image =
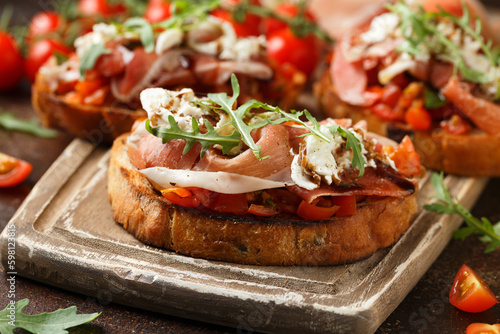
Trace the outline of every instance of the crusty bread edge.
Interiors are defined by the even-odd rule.
[[[368,199],[360,204],[354,216],[338,217],[325,221],[308,221],[281,219],[260,219],[248,216],[218,216],[196,210],[173,205],[155,191],[147,179],[130,164],[127,153],[126,134],[116,139],[111,150],[110,165],[108,175],[108,190],[114,219],[138,239],[148,244],[172,250],[184,255],[243,264],[266,265],[331,265],[349,263],[369,256],[379,249],[394,244],[407,229],[417,210],[416,193],[405,198]]]
[[[487,177],[500,176],[500,155],[497,150],[500,145],[500,136],[492,136],[476,129],[465,135],[452,135],[439,128],[435,128],[430,131],[420,131],[411,129],[405,124],[399,122],[396,126],[409,133],[416,150],[421,157],[422,163],[426,168],[443,171],[447,173],[465,176]],[[365,108],[350,105],[340,100],[332,83],[329,71],[325,70],[322,76],[314,85],[313,89],[319,105],[326,116],[334,118],[350,118],[356,122],[362,120],[367,122],[368,130],[386,137],[391,137],[389,129],[395,125],[388,121],[384,120]]]

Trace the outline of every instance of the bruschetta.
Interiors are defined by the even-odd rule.
[[[447,1],[435,1],[425,0],[419,8],[400,1],[387,4],[378,14],[340,39],[334,49],[329,68],[315,85],[315,93],[326,114],[332,117],[347,117],[357,120],[367,120],[368,130],[399,140],[405,135],[410,135],[424,165],[429,168],[466,176],[500,176],[500,155],[497,148],[500,144],[500,87],[498,58],[493,55],[492,47],[496,44],[492,31],[485,18],[484,10],[475,2]]]
[[[186,255],[208,259],[256,265],[330,265],[352,262],[369,256],[377,250],[394,244],[408,228],[417,209],[418,179],[424,171],[420,164],[420,159],[407,136],[398,146],[392,141],[366,131],[363,121],[354,125],[349,119],[327,119],[319,122],[307,112],[286,112],[280,108],[255,100],[237,105],[240,89],[236,77],[232,76],[232,97],[224,93],[211,93],[206,97],[197,97],[191,89],[172,91],[159,88],[148,88],[140,94],[143,109],[148,112],[148,119],[135,124],[132,131],[117,138],[112,146],[108,179],[108,189],[115,220],[141,241]]]

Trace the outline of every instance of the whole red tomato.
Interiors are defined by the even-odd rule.
[[[148,22],[153,23],[160,22],[167,19],[171,16],[170,8],[171,6],[168,0],[149,0],[144,16]]]
[[[46,39],[34,42],[30,47],[26,58],[25,67],[25,72],[29,80],[33,82],[40,67],[53,55],[57,53],[68,56],[72,53],[72,50],[67,47],[62,43],[58,41],[51,39]]]
[[[37,14],[33,17],[30,23],[29,28],[28,37],[31,38],[44,35],[51,32],[55,32],[59,30],[64,24],[64,20],[58,13],[51,11],[45,11]]]
[[[302,72],[307,76],[311,75],[319,62],[320,54],[315,37],[311,35],[303,38],[295,36],[290,28],[284,28],[270,34],[267,38],[267,51],[268,57],[275,60],[280,65],[291,64],[298,70]]]
[[[0,90],[7,90],[16,86],[22,78],[23,74],[23,59],[18,47],[12,36],[5,32],[1,31],[0,32]]]
[[[124,13],[126,10],[125,6],[119,3],[115,4],[111,4],[106,0],[79,0],[78,5],[78,9],[79,13],[85,16],[107,16],[119,14]]]
[[[263,33],[267,35],[273,32],[283,29],[287,27],[287,23],[283,21],[276,18],[269,17],[262,20],[262,29]],[[275,13],[286,18],[292,18],[298,16],[300,8],[297,4],[291,3],[282,3],[275,9]],[[308,21],[315,22],[315,19],[311,12],[306,10],[305,17]]]

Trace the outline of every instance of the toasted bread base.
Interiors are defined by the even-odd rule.
[[[41,118],[44,126],[63,129],[78,137],[85,139],[98,144],[103,143],[110,143],[118,136],[129,131],[136,120],[147,117],[146,111],[140,110],[135,111],[113,106],[95,106],[79,104],[70,104],[65,102],[61,96],[54,95],[48,88],[43,75],[39,73],[35,82],[32,88],[32,105]]]
[[[148,244],[161,247],[194,257],[238,263],[258,265],[332,265],[352,262],[369,256],[379,249],[394,244],[407,229],[417,209],[416,194],[403,198],[371,198],[359,203],[356,213],[351,216],[337,217],[324,221],[305,221],[298,218],[258,218],[249,215],[243,216],[218,215],[173,205],[158,193],[146,178],[131,165],[127,153],[126,134],[115,140],[111,151],[110,166],[108,174],[108,189],[115,220],[138,239]]]
[[[421,157],[421,161],[424,166],[431,169],[443,171],[448,173],[466,176],[489,177],[500,176],[500,155],[498,149],[500,145],[500,136],[492,136],[476,129],[464,135],[452,135],[439,128],[435,128],[429,131],[420,131],[411,129],[407,124],[387,121],[377,116],[366,108],[349,105],[340,100],[332,83],[328,69],[314,86],[314,92],[323,111],[328,117],[337,118],[351,118],[354,122],[363,120],[367,122],[368,130],[399,141],[401,134],[409,134],[417,152]]]

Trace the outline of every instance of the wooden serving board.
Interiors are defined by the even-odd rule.
[[[408,231],[393,247],[379,251],[369,258],[349,265],[322,267],[264,267],[232,264],[192,258],[142,244],[130,235],[118,224],[113,221],[111,209],[107,196],[107,170],[109,151],[77,139],[72,142],[35,187],[9,223],[16,226],[16,274],[65,289],[93,296],[105,302],[115,302],[149,310],[238,328],[242,332],[258,331],[274,333],[304,332],[373,333],[410,291],[442,251],[461,222],[456,216],[440,215],[421,210]],[[485,186],[487,179],[461,178],[448,176],[445,181],[451,192],[468,208],[472,206]],[[419,207],[428,202],[433,191],[427,175],[419,193]],[[7,268],[7,229],[1,235],[2,264]]]

